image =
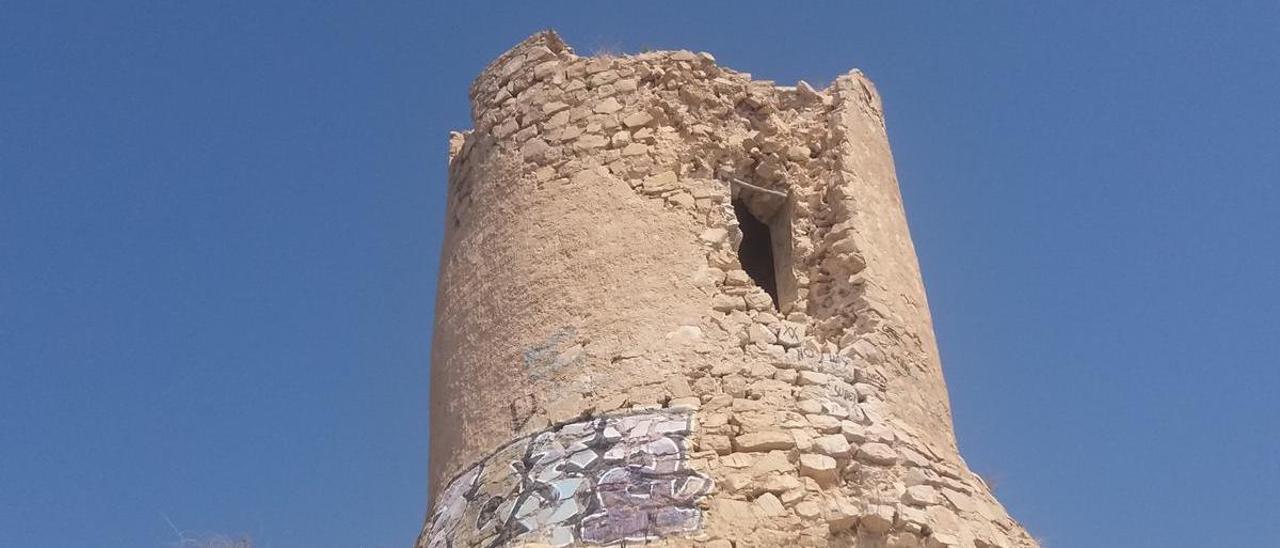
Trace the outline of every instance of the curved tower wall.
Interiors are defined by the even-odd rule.
[[[596,545],[640,541],[673,546],[1035,546],[959,457],[919,267],[908,231],[886,136],[880,99],[870,81],[855,70],[823,90],[775,85],[717,65],[711,55],[669,50],[622,57],[578,57],[550,31],[529,38],[487,66],[471,88],[474,129],[451,138],[448,206],[432,355],[430,487],[432,506],[418,546]]]

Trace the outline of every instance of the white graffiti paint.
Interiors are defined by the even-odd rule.
[[[557,426],[507,444],[454,479],[440,495],[423,531],[428,548],[497,547],[537,541],[561,547],[578,542],[601,544],[642,540],[698,530],[702,515],[695,502],[711,488],[711,479],[687,467],[686,441],[691,429],[692,413],[684,410],[657,410],[633,414],[596,418]]]

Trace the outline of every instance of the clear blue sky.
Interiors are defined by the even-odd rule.
[[[885,98],[889,131],[935,317],[961,445],[972,467],[995,482],[1002,501],[1050,548],[1261,546],[1280,538],[1280,6],[1272,1],[1198,7],[1159,2],[926,4],[914,6],[725,2],[644,11],[610,3],[442,3],[82,2],[0,2],[0,547],[159,547],[176,540],[163,515],[185,530],[251,534],[262,547],[407,547],[425,514],[429,344],[449,129],[469,127],[466,86],[488,60],[537,29],[554,26],[577,51],[682,48],[710,51],[723,63],[765,79],[824,83],[853,66],[868,72]]]

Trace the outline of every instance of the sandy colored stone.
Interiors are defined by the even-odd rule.
[[[756,498],[755,502],[755,512],[762,517],[773,517],[785,515],[787,511],[778,497],[771,493],[765,493]]]
[[[828,415],[810,414],[805,416],[807,421],[814,429],[823,434],[832,434],[841,432],[842,425],[840,420]]]
[[[822,414],[824,410],[824,407],[821,402],[811,399],[803,399],[798,402],[797,406],[800,411],[807,414]]]
[[[781,345],[790,348],[799,347],[803,341],[807,331],[807,327],[802,324],[785,320],[779,328],[778,333],[778,340]]]
[[[700,233],[699,238],[702,242],[713,245],[718,245],[725,239],[728,233],[726,229],[722,228],[709,228],[704,230]]]
[[[769,294],[757,289],[744,294],[744,296],[750,309],[761,311],[772,309],[773,302]]]
[[[938,496],[937,492],[933,487],[926,485],[916,485],[907,488],[902,498],[903,502],[911,505],[922,506],[936,504],[938,503]]]
[[[832,380],[831,376],[824,373],[813,371],[800,371],[798,383],[803,386],[808,385],[817,385],[824,386],[830,384]]]
[[[890,427],[884,424],[873,424],[864,428],[863,432],[867,441],[885,444],[892,444],[896,439],[896,435]]]
[[[978,511],[978,506],[969,495],[949,489],[942,489],[942,496],[948,500],[958,511],[971,513]]]
[[[772,473],[767,475],[763,485],[763,489],[769,492],[776,493],[784,493],[793,491],[802,488],[802,484],[797,477],[789,473]]]
[[[795,506],[795,510],[798,515],[804,518],[810,519],[819,518],[822,514],[822,506],[815,502],[806,500],[799,503]]]
[[[734,269],[725,272],[725,284],[732,286],[747,286],[753,284],[753,282],[749,275],[744,271],[740,269]]]
[[[688,209],[692,209],[695,205],[695,200],[690,193],[681,191],[667,198],[668,203],[676,207]]]
[[[649,113],[642,111],[631,114],[623,118],[622,121],[623,125],[629,128],[633,128],[645,126],[651,122],[653,118]]]
[[[690,397],[674,398],[669,402],[668,408],[669,407],[673,409],[692,410],[697,411],[701,405],[701,400],[696,396],[688,396]]]
[[[724,455],[731,453],[733,449],[731,440],[728,436],[720,435],[706,434],[701,437],[700,444],[702,448],[712,450],[719,454]]]
[[[469,90],[474,131],[453,133],[449,141],[449,180],[438,199],[447,205],[431,366],[431,512],[417,548],[438,547],[447,533],[456,546],[483,544],[473,529],[479,515],[450,484],[481,461],[490,475],[513,469],[514,462],[488,462],[510,445],[607,417],[689,412],[688,422],[652,421],[652,433],[691,430],[680,443],[652,445],[664,458],[705,476],[712,486],[688,495],[693,531],[649,540],[665,546],[827,546],[872,534],[874,545],[951,546],[953,537],[978,546],[1032,547],[1037,545],[990,495],[990,488],[966,468],[957,450],[928,307],[889,151],[883,108],[874,84],[857,70],[837,76],[826,89],[778,86],[717,64],[709,54],[661,52],[593,57],[579,56],[553,33],[542,31],[505,53],[480,73]],[[544,508],[527,496],[527,515],[559,518],[527,532],[511,524],[509,545],[590,544],[580,538],[584,507]],[[740,253],[763,245],[745,228],[752,219],[768,225],[777,286],[772,297],[752,276]],[[882,502],[900,494],[901,530],[894,529],[895,509]],[[732,182],[731,178],[785,194],[787,199]],[[575,459],[604,458],[578,448]]]
[[[752,324],[748,329],[748,339],[753,343],[763,345],[774,344],[777,340],[776,335],[772,333],[769,329],[762,325],[758,324]]]
[[[822,484],[830,483],[835,481],[837,477],[837,463],[834,458],[826,455],[816,454],[802,454],[799,459],[800,473],[804,476],[812,478]]]
[[[930,529],[936,532],[955,532],[961,530],[963,526],[959,516],[951,509],[943,505],[934,505],[927,508],[927,513]]]
[[[644,154],[649,151],[649,147],[646,145],[641,143],[631,142],[622,149],[623,156],[635,156]]]
[[[677,345],[694,343],[702,339],[703,334],[701,329],[696,326],[685,325],[679,327],[673,331],[667,334],[666,338],[672,344]],[[673,390],[671,394],[675,397],[681,397],[693,394],[689,391],[678,393]],[[684,382],[686,389],[689,383],[685,378],[678,379]]]
[[[601,135],[593,133],[583,135],[576,140],[574,144],[574,149],[580,151],[586,151],[603,148],[608,145],[608,139]]]
[[[857,505],[843,497],[838,497],[828,505],[827,524],[832,532],[841,532],[852,528],[856,526],[859,520],[861,513]]]
[[[713,502],[712,510],[714,515],[724,519],[730,523],[752,523],[756,518],[753,509],[753,505],[744,501],[725,499],[718,499]]]
[[[548,420],[553,423],[565,422],[576,418],[587,412],[585,398],[576,393],[570,393],[548,405],[547,410]]]
[[[875,534],[883,534],[888,532],[892,528],[895,516],[895,512],[892,506],[884,505],[873,505],[863,512],[859,519],[859,526],[868,533]]]
[[[890,447],[882,443],[867,443],[860,446],[855,454],[855,458],[860,461],[871,464],[885,466],[889,466],[895,464],[898,459],[898,454]]]
[[[888,548],[919,548],[921,545],[921,540],[918,535],[913,532],[902,531],[890,534],[887,539],[885,545]]]
[[[554,149],[544,141],[539,139],[534,139],[526,143],[521,149],[521,155],[526,161],[535,162],[539,162],[545,160],[546,156]]]
[[[833,457],[840,458],[848,457],[851,449],[850,445],[843,435],[839,434],[820,436],[813,441],[814,450],[819,453]]]
[[[813,447],[813,436],[811,431],[800,429],[796,429],[791,431],[797,449],[803,452],[810,451]]]
[[[646,192],[655,192],[670,189],[677,183],[678,177],[674,171],[666,171],[654,175],[643,180],[642,186]]]
[[[961,545],[961,541],[954,535],[945,533],[934,533],[927,538],[925,542],[926,548],[953,548]]]
[[[622,106],[615,98],[609,97],[600,102],[593,107],[593,111],[597,113],[608,114],[621,110]]]
[[[750,452],[760,452],[791,449],[795,446],[794,438],[786,432],[780,431],[768,431],[766,432],[755,432],[736,436],[733,440],[733,445],[737,451]]]
[[[693,396],[693,392],[686,377],[671,377],[665,384],[670,395],[674,398],[683,398]]]

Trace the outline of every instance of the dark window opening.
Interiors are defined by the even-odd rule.
[[[732,203],[742,234],[742,239],[738,251],[738,258],[743,268],[756,285],[766,291],[773,301],[776,310],[779,306],[779,299],[774,260],[773,247],[769,225],[756,218],[741,199],[734,199]]]

